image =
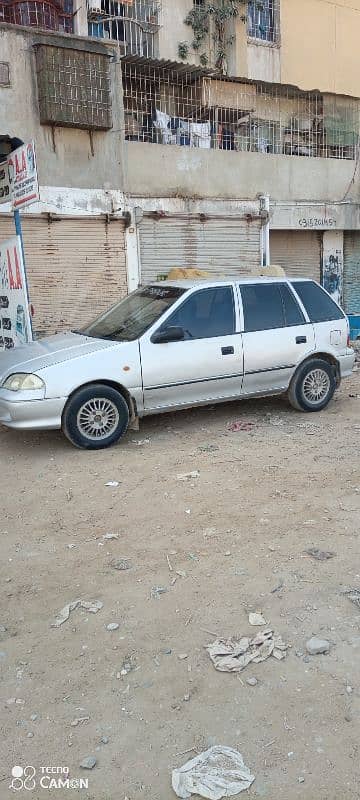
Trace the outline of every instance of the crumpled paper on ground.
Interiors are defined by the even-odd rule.
[[[218,639],[206,647],[212,661],[217,670],[225,672],[241,672],[250,662],[259,663],[272,656],[279,660],[285,658],[288,647],[283,641],[280,635],[275,635],[271,628],[260,632],[254,638],[244,637],[238,638],[232,637],[228,639]]]
[[[70,613],[79,607],[92,613],[96,613],[103,608],[103,603],[100,601],[91,601],[75,600],[70,603],[64,606],[61,610],[56,618],[52,624],[51,622],[51,627],[60,627],[65,621],[69,619]]]
[[[229,747],[215,746],[202,753],[179,768],[172,771],[172,787],[179,798],[189,798],[193,795],[197,795],[208,800],[220,800],[224,798],[232,797],[249,788],[255,779],[244,763],[242,755],[237,751]]]

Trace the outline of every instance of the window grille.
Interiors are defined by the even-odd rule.
[[[124,58],[122,62],[125,123],[125,138],[130,141],[140,141],[160,144],[305,157],[355,159],[359,136],[359,101],[352,98],[301,91],[295,88],[259,82],[236,81],[213,75],[208,71],[193,66],[159,62],[150,62]]]
[[[40,29],[73,33],[73,0],[0,0],[0,21],[18,25],[33,27]]]
[[[88,18],[88,27],[90,36],[118,41],[126,55],[135,54],[150,58],[157,57],[157,34],[160,27],[161,0],[124,0],[120,2],[116,0],[87,0]]]
[[[45,124],[82,128],[89,130],[106,130],[112,127],[109,56],[93,52],[39,44],[35,46],[40,118],[40,123]]]
[[[267,42],[274,43],[278,41],[279,35],[279,16],[280,12],[279,5],[279,0],[248,0],[248,37]]]

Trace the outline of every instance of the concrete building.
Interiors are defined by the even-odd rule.
[[[24,214],[25,245],[32,298],[36,307],[35,328],[41,332],[77,324],[141,281],[163,277],[172,266],[199,267],[218,274],[247,272],[269,257],[267,243],[270,226],[270,261],[284,266],[288,274],[307,274],[323,281],[336,297],[343,297],[347,312],[360,312],[359,156],[360,90],[358,83],[360,52],[355,40],[360,18],[360,0],[261,0],[219,0],[224,8],[237,11],[220,27],[214,14],[208,19],[206,0],[91,0],[75,8],[70,1],[0,0],[0,132],[36,141],[42,202]],[[0,239],[13,230],[8,207],[0,205]]]

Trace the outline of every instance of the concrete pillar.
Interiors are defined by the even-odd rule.
[[[141,277],[139,239],[137,222],[142,216],[141,210],[136,208],[129,209],[131,216],[131,222],[125,231],[126,260],[127,266],[127,271],[128,291],[131,292],[137,289],[140,283]]]
[[[322,267],[322,283],[324,287],[332,296],[337,303],[342,303],[343,289],[343,268],[344,260],[343,256],[344,236],[343,231],[335,230],[324,231],[323,238]]]
[[[79,36],[88,37],[88,23],[87,8],[87,4],[86,0],[75,0],[74,5],[74,33]]]

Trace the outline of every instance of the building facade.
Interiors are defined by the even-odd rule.
[[[260,0],[218,0],[219,15],[209,14],[206,0],[87,0],[87,6],[66,0],[48,2],[0,0],[0,133],[36,142],[42,201],[23,214],[24,239],[32,302],[36,311],[34,327],[40,333],[76,326],[141,282],[164,278],[171,267],[198,267],[212,274],[244,274],[266,262],[282,265],[289,275],[305,274],[322,281],[349,313],[360,313],[359,138],[360,117],[359,52],[354,39],[360,18],[360,0]],[[14,231],[9,206],[0,205],[0,239],[6,238]]]

